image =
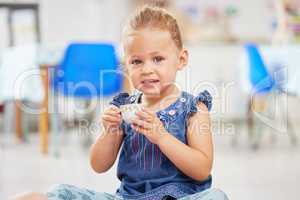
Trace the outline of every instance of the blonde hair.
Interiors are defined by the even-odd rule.
[[[176,19],[169,13],[164,9],[156,6],[151,6],[148,5],[144,6],[134,14],[132,18],[130,18],[128,23],[125,26],[123,32],[123,36],[127,36],[130,31],[135,30],[133,31],[139,30],[145,28],[157,28],[161,30],[168,31],[177,48],[180,50],[183,48],[182,40],[180,30]]]

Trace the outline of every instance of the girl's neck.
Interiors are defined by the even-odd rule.
[[[142,105],[148,108],[152,108],[156,110],[158,110],[155,108],[162,109],[161,107],[166,107],[171,104],[177,99],[180,94],[180,91],[176,86],[172,85],[164,91],[162,93],[154,95],[149,95],[143,94],[142,97],[141,102],[142,100]]]

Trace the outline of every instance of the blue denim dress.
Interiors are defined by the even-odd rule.
[[[211,187],[212,179],[210,175],[205,181],[197,181],[187,176],[176,167],[160,150],[158,146],[152,143],[143,135],[135,132],[130,125],[123,121],[121,125],[124,133],[124,138],[117,169],[117,177],[122,183],[115,193],[125,199],[146,200],[160,200],[167,197],[179,198],[193,194],[198,193]],[[200,101],[204,103],[210,111],[212,104],[212,97],[206,90],[195,96],[186,92],[182,91],[180,97],[172,104],[166,108],[157,112],[157,117],[163,122],[165,129],[179,140],[186,144],[187,142],[186,138],[187,122],[190,116],[197,111],[197,103]],[[121,93],[112,99],[111,105],[119,106],[136,102],[136,99],[141,99],[141,95],[130,95],[127,93]]]

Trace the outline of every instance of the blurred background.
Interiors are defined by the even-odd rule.
[[[300,73],[300,0],[293,0],[134,0],[0,0],[0,199],[7,199],[13,195],[28,191],[46,192],[53,184],[66,183],[101,191],[114,193],[119,184],[116,175],[116,163],[106,174],[95,174],[89,166],[88,148],[101,131],[100,118],[101,113],[115,94],[122,91],[135,92],[123,71],[121,37],[122,27],[126,22],[126,18],[146,2],[166,8],[175,15],[181,28],[184,43],[190,54],[189,66],[178,75],[177,84],[180,89],[196,94],[205,89],[211,92],[213,99],[213,107],[211,113],[215,152],[215,159],[213,171],[213,186],[221,189],[227,193],[230,199],[269,199],[276,200],[292,198],[296,199],[300,195],[298,187],[300,172],[299,124],[300,120],[300,88],[298,84]]]

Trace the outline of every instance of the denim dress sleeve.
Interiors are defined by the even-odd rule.
[[[206,90],[205,90],[201,92],[196,96],[194,97],[193,98],[190,104],[189,108],[187,112],[187,119],[195,113],[199,111],[198,110],[197,104],[200,102],[204,103],[208,109],[208,111],[211,111],[212,105],[212,97],[210,93]]]

